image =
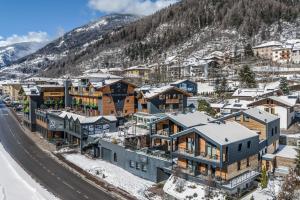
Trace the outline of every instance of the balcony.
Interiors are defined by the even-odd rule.
[[[169,129],[161,129],[163,130],[158,130],[155,135],[157,135],[169,137]]]
[[[208,164],[214,162],[212,163],[220,164],[220,157],[217,155],[208,155],[204,152],[200,152],[199,155],[195,154],[195,150],[183,149],[177,149],[172,153],[178,156],[182,156],[188,158],[186,159],[191,159],[195,161],[199,161]]]
[[[180,100],[178,99],[166,99],[166,104],[179,104]]]
[[[192,149],[182,148],[180,148],[176,151],[180,154],[187,154],[194,155],[195,153],[196,152]]]
[[[228,181],[221,181],[217,182],[219,186],[225,189],[233,189],[237,187],[242,184],[249,182],[250,182],[260,175],[260,174],[257,169],[252,171],[248,171]]]

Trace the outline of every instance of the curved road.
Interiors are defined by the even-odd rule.
[[[37,147],[34,143],[23,131],[12,116],[11,112],[0,100],[0,140],[4,147],[15,160],[35,179],[43,186],[59,198],[65,200],[89,200],[87,199],[96,200],[114,200],[111,196],[85,181],[58,163],[47,154]]]

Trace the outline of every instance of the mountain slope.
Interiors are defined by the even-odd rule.
[[[153,15],[142,18],[132,23],[125,23],[123,28],[118,27],[110,30],[101,35],[100,39],[92,36],[89,45],[79,44],[80,45],[70,46],[67,55],[62,50],[54,59],[41,62],[37,65],[30,62],[43,53],[50,57],[55,50],[54,45],[45,48],[32,55],[18,61],[11,66],[23,72],[42,69],[41,73],[46,75],[69,74],[78,74],[87,69],[102,67],[125,67],[137,64],[162,64],[170,62],[170,60],[185,64],[195,63],[215,51],[230,52],[237,47],[242,48],[249,43],[253,45],[267,39],[269,40],[291,38],[297,37],[300,32],[300,22],[299,18],[300,4],[300,0],[267,0],[263,1],[259,0],[182,0],[182,1],[157,12]],[[70,35],[71,42],[74,36]],[[57,40],[56,45],[61,44]],[[27,68],[23,68],[26,64]]]
[[[19,43],[13,44],[8,46],[0,47],[0,68],[9,65],[13,62],[23,57],[33,53],[45,45],[45,43],[33,42],[25,42],[23,43]]]
[[[94,43],[102,39],[103,35],[111,32],[112,31],[138,19],[140,17],[133,15],[117,14],[113,14],[101,18],[98,20],[77,28],[65,34],[61,37],[51,42],[44,47],[40,49],[34,53],[24,57],[14,62],[9,66],[2,70],[1,69],[2,74],[11,73],[20,75],[24,74],[28,74],[37,73],[40,69],[44,69],[49,66],[53,66],[57,61],[61,60],[66,57],[71,57],[69,58],[75,59],[75,55],[85,50],[89,46]]]

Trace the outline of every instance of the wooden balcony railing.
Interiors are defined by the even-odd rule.
[[[179,99],[166,99],[166,104],[177,104],[181,101]]]

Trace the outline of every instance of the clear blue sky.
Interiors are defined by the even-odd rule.
[[[49,41],[59,36],[62,32],[67,32],[79,26],[83,25],[104,15],[111,13],[130,13],[140,15],[148,15],[179,0],[0,0],[0,46],[4,46],[15,43],[30,41]]]
[[[103,15],[101,12],[97,12],[89,8],[88,4],[88,0],[0,0],[0,36],[8,37],[14,34],[21,35],[25,35],[31,31],[40,31],[47,32],[50,37],[56,37],[59,29],[64,29],[66,32],[76,27],[84,24]]]

